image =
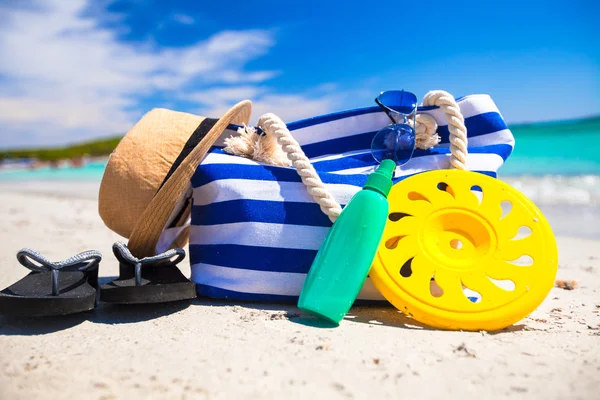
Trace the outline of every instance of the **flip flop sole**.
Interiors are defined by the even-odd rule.
[[[83,312],[93,310],[96,305],[96,295],[95,288],[93,293],[85,297],[76,297],[78,298],[56,296],[52,297],[30,297],[16,296],[0,293],[0,315],[24,317],[36,317],[65,315]]]
[[[155,303],[171,302],[175,301],[192,299],[197,297],[195,283],[186,278],[183,274],[177,267],[173,266],[145,265],[141,271],[141,284],[136,285],[133,268],[121,268],[120,274],[119,278],[101,286],[101,301],[109,303],[128,304]]]
[[[126,304],[159,303],[193,299],[197,297],[194,283],[189,281],[177,283],[159,284],[148,284],[136,287],[134,278],[125,280],[117,280],[101,286],[101,293],[100,297],[101,301],[109,303]]]
[[[0,315],[22,316],[27,317],[64,315],[87,311],[95,308],[97,301],[97,289],[90,284],[86,273],[78,271],[67,271],[59,273],[59,296],[52,295],[50,272],[32,272],[0,292]]]

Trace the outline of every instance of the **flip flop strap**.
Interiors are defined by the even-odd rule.
[[[121,242],[115,242],[113,245],[113,252],[115,256],[120,262],[134,266],[136,286],[142,286],[142,279],[141,275],[142,271],[142,266],[146,265],[165,266],[173,266],[182,261],[185,257],[185,251],[181,248],[176,248],[170,249],[164,252],[150,257],[138,258],[133,255],[125,243]]]
[[[58,279],[59,271],[88,271],[97,269],[102,257],[100,252],[93,250],[86,251],[75,255],[67,259],[57,262],[53,262],[49,260],[36,251],[28,248],[23,248],[17,254],[17,259],[21,265],[33,271],[40,272],[50,271],[52,282],[52,296],[59,296],[59,284]]]

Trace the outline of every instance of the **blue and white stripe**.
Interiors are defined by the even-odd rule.
[[[213,147],[192,178],[193,198],[189,247],[193,281],[197,284],[198,294],[215,298],[258,301],[296,301],[309,268],[331,223],[312,199],[294,169],[262,164],[245,158],[229,155],[222,150],[223,140],[233,132],[228,129]],[[369,151],[372,138],[377,131],[389,124],[389,119],[377,106],[320,116],[290,123],[287,126],[313,164],[322,180],[338,202],[343,205],[365,184],[368,174],[378,166]],[[498,169],[510,155],[514,146],[514,139],[492,99],[486,95],[471,95],[457,100],[465,119],[469,140],[468,168],[495,177]],[[418,111],[433,116],[439,124],[438,133],[443,141],[431,150],[416,150],[413,159],[395,171],[394,183],[419,172],[449,168],[448,123],[441,109],[434,107],[422,107]],[[363,300],[383,300],[371,281],[367,280],[359,296]]]

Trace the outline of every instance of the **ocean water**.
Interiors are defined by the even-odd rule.
[[[499,171],[499,178],[509,183],[522,192],[537,204],[553,206],[560,205],[600,206],[600,117],[576,121],[568,121],[510,126],[516,142],[514,151]],[[98,161],[81,168],[70,168],[54,169],[46,168],[33,171],[24,170],[0,171],[0,181],[25,182],[57,181],[74,182],[79,181],[100,182],[106,162]]]
[[[600,175],[600,117],[576,121],[570,121],[511,126],[510,129],[515,137],[515,149],[507,161],[501,168],[499,174],[507,176],[532,176],[537,177],[550,175],[569,176]]]
[[[22,170],[18,169],[0,170],[0,182],[4,181],[15,182],[44,181],[100,181],[103,175],[106,165],[106,161],[96,161],[79,168],[67,167],[56,169],[46,167],[34,170]]]
[[[499,177],[514,186],[538,204],[551,205],[567,204],[600,206],[600,117],[576,121],[570,121],[513,126],[510,128],[515,138],[515,149],[499,171]]]

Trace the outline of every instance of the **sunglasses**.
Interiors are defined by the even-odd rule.
[[[416,141],[416,121],[417,97],[413,93],[402,90],[398,91],[389,91],[381,92],[375,101],[391,120],[391,124],[379,131],[372,140],[371,149],[372,154],[376,161],[380,163],[386,159],[390,159],[396,162],[397,165],[405,165],[412,157],[414,152]],[[412,122],[408,119],[412,114]]]

